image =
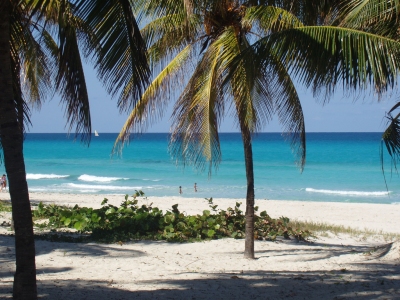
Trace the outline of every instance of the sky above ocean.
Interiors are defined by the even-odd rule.
[[[297,88],[305,118],[306,132],[383,132],[386,122],[384,118],[385,114],[397,102],[396,93],[388,93],[379,99],[372,93],[367,92],[359,93],[345,93],[339,87],[327,103],[322,96],[314,97],[312,91],[302,86],[297,84]],[[90,101],[90,108],[93,131],[111,133],[120,131],[130,111],[121,112],[117,107],[117,99],[112,99],[97,78],[96,74],[89,65],[85,65],[85,71]],[[35,133],[42,133],[49,132],[54,133],[67,132],[65,113],[65,105],[60,101],[60,97],[56,94],[53,98],[49,98],[42,105],[40,111],[36,107],[31,109],[32,115],[31,119],[32,125],[28,132]],[[173,103],[174,97],[171,97],[172,102],[164,112],[163,117],[158,119],[148,128],[148,132],[169,132],[170,126],[170,117],[173,110]],[[220,127],[220,132],[238,132],[238,128],[235,123],[232,111],[228,111]],[[266,132],[281,132],[282,128],[276,118],[275,118],[262,129]]]

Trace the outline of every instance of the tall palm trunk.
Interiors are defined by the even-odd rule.
[[[254,190],[254,175],[253,164],[252,147],[251,134],[249,129],[245,125],[241,125],[241,130],[244,149],[245,163],[247,183],[246,207],[245,224],[245,248],[244,257],[250,259],[254,259],[254,202],[255,197]]]
[[[13,295],[14,299],[37,299],[36,273],[35,260],[35,251],[32,220],[23,153],[23,141],[22,120],[18,120],[16,105],[13,93],[10,44],[10,25],[12,5],[10,0],[2,0],[0,6],[0,104],[0,132],[1,144],[3,149],[5,168],[7,173],[12,205],[12,214],[14,222],[15,230],[16,271],[14,277]]]

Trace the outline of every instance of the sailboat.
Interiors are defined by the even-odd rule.
[[[95,129],[94,133],[96,137],[100,135],[98,133]]]

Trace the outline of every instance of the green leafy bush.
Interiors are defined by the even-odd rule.
[[[208,199],[210,210],[204,210],[202,214],[192,215],[186,215],[178,210],[178,204],[173,205],[171,210],[164,212],[151,204],[139,206],[137,198],[145,195],[142,191],[137,191],[130,201],[127,194],[119,207],[108,204],[108,200],[104,198],[101,209],[97,209],[75,206],[71,208],[53,205],[44,205],[40,203],[32,215],[37,218],[48,218],[48,223],[35,224],[39,227],[55,230],[61,228],[72,228],[81,233],[89,233],[92,240],[106,242],[116,242],[139,239],[163,240],[180,242],[194,240],[214,239],[226,237],[243,238],[245,234],[245,217],[240,207],[241,203],[237,202],[234,208],[229,207],[225,210],[216,209],[218,206],[213,204],[212,198]],[[292,237],[302,240],[310,236],[310,232],[292,228],[288,224],[290,219],[283,217],[274,220],[264,211],[255,216],[255,239],[262,240],[274,240],[279,236],[286,238]]]

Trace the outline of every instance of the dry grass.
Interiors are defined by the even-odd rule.
[[[328,223],[313,222],[293,220],[288,224],[294,228],[300,228],[303,230],[308,230],[317,237],[319,236],[324,237],[329,237],[330,235],[334,235],[345,234],[358,239],[365,240],[369,238],[377,238],[382,239],[387,242],[400,239],[400,234],[383,232],[384,231],[378,231],[365,229],[363,230],[352,228],[347,226],[327,224]]]
[[[0,212],[11,212],[11,205],[10,201],[2,200],[0,200]]]

